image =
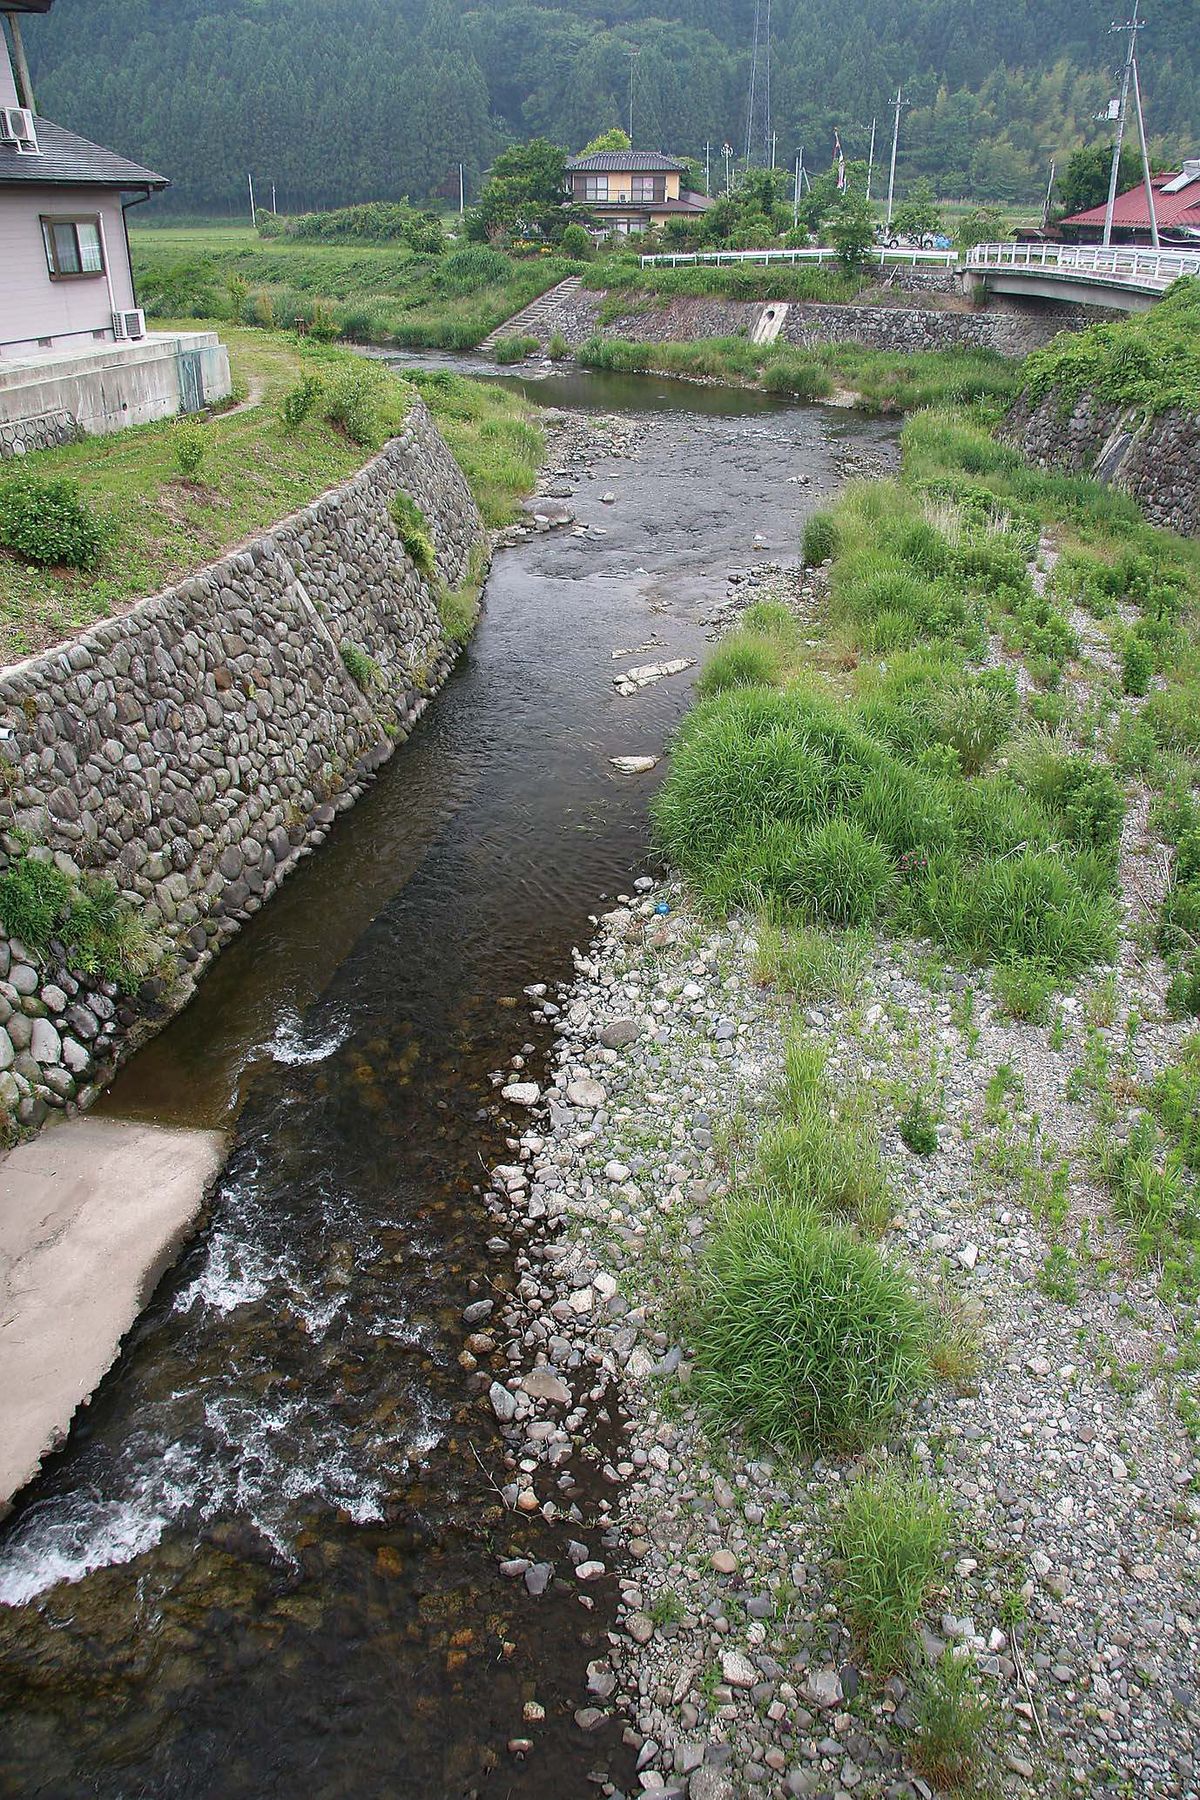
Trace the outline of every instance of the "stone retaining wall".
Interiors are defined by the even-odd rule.
[[[487,536],[464,478],[422,403],[415,402],[404,431],[353,478],[251,544],[52,651],[0,672],[0,866],[30,844],[70,875],[85,871],[111,878],[163,945],[165,971],[129,996],[70,967],[65,948],[41,962],[0,930],[0,1113],[36,1127],[50,1108],[85,1104],[131,1046],[184,1004],[209,961],[359,793],[412,727],[454,660],[439,619],[435,587],[412,564],[390,520],[388,501],[401,488],[422,507],[436,546],[438,579],[452,589],[481,573]],[[364,679],[361,687],[345,666],[344,649]]]
[[[782,340],[805,348],[817,343],[851,341],[894,352],[934,349],[984,348],[1018,358],[1050,340],[1064,326],[1057,314],[1007,311],[959,312],[912,305],[836,305],[808,302],[792,302],[781,335]],[[607,296],[584,289],[566,295],[532,331],[544,348],[557,333],[575,350],[592,336],[641,342],[690,341],[708,337],[750,336],[766,304],[703,296],[676,296],[665,302],[631,299],[629,309],[600,323],[600,313]]]
[[[1094,473],[1134,496],[1149,521],[1187,536],[1200,536],[1200,414],[1175,410],[1146,421],[1120,406],[1099,404],[1086,394],[1072,407],[1065,407],[1055,391],[1034,406],[1024,397],[1012,408],[1001,433],[1033,462],[1078,473]]]

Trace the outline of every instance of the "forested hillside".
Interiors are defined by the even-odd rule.
[[[502,143],[540,133],[571,147],[626,116],[630,49],[636,49],[635,137],[638,145],[702,156],[705,140],[743,147],[753,0],[500,0],[483,6],[472,0],[59,0],[51,17],[26,22],[41,111],[172,176],[170,204],[193,212],[240,208],[248,169],[266,198],[274,180],[280,209],[297,210],[376,197],[457,195],[457,164],[465,163],[469,193]],[[872,116],[878,116],[882,157],[890,134],[889,95],[906,83],[900,185],[925,174],[945,197],[1027,201],[1040,193],[1049,159],[1104,133],[1094,119],[1113,92],[1123,41],[1111,34],[1108,0],[773,0],[772,110],[781,165],[803,144],[810,166],[827,163],[836,126],[848,155],[865,157]],[[1143,82],[1154,145],[1169,158],[1200,150],[1200,43],[1193,0],[1158,0],[1141,43]]]

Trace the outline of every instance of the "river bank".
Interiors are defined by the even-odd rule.
[[[495,1080],[510,1100],[512,1154],[492,1172],[496,1223],[526,1237],[516,1293],[467,1350],[492,1359],[490,1402],[506,1434],[509,1506],[537,1507],[565,1437],[584,1438],[614,1491],[597,1536],[568,1547],[576,1579],[618,1571],[622,1617],[592,1664],[576,1724],[585,1735],[616,1714],[637,1757],[639,1790],[709,1800],[812,1794],[926,1796],[935,1791],[1195,1793],[1197,1484],[1191,1189],[1200,1040],[1168,996],[1179,979],[1153,949],[1175,877],[1160,823],[1164,774],[1144,749],[1141,769],[1121,763],[1123,820],[1111,879],[1121,918],[1113,959],[1041,996],[1017,993],[1010,971],[969,966],[926,938],[881,933],[803,951],[753,913],[702,910],[678,880],[640,879],[600,918],[567,986],[528,988],[535,1018],[552,1018],[558,1043],[541,1080],[523,1056]],[[715,1423],[694,1341],[729,1220],[764,1183],[763,1146],[786,1134],[798,1071],[824,1069],[830,1119],[853,1121],[863,1165],[861,1226],[933,1309],[936,1375],[870,1447],[795,1458]],[[1112,693],[1133,605],[1105,621],[1075,605],[1060,678],[1042,662],[1033,681],[1017,644],[993,639],[983,654],[1061,734],[1040,752],[1111,758],[1144,702]],[[899,1655],[873,1657],[846,1524],[861,1493],[911,1495],[938,1546],[907,1605],[898,1604]],[[831,618],[828,574],[761,568],[733,579],[712,618],[728,624],[751,603],[788,607],[817,668],[852,670],[863,652]],[[1057,531],[1038,541],[1030,575],[1041,596],[1064,592]],[[539,1589],[555,1573],[529,1565],[516,1537],[501,1546],[500,1570]],[[1144,727],[1163,728],[1174,668],[1153,683]],[[1099,739],[1091,722],[1107,701],[1120,723]],[[1151,1194],[1175,1196],[1153,1226]],[[1171,777],[1196,791],[1186,758]]]

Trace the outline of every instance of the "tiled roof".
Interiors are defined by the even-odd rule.
[[[37,117],[36,126],[40,154],[20,153],[14,146],[0,145],[0,185],[72,185],[126,189],[166,187],[169,183],[166,178],[74,134],[46,119]]]
[[[1185,171],[1153,176],[1151,181],[1157,223],[1160,229],[1184,225],[1200,225],[1200,165],[1190,163]],[[1149,228],[1149,217],[1143,184],[1118,196],[1114,206],[1113,223],[1116,228]],[[1107,208],[1102,204],[1064,220],[1063,225],[1103,225]],[[1188,180],[1188,171],[1198,171]]]
[[[568,171],[628,172],[632,173],[674,171],[683,172],[688,166],[680,160],[655,152],[609,151],[588,156],[569,159],[566,164]]]

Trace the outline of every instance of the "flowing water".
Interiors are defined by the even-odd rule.
[[[688,701],[690,673],[623,700],[611,680],[624,664],[703,654],[703,616],[724,593],[727,569],[794,553],[802,522],[850,454],[891,449],[890,428],[757,395],[647,380],[568,376],[532,384],[536,401],[638,415],[637,460],[599,457],[575,504],[605,537],[540,536],[496,557],[479,631],[411,742],[217,963],[190,1008],[123,1070],[104,1105],[111,1115],[229,1127],[232,1148],[205,1227],[161,1286],[64,1449],[24,1497],[0,1538],[0,1793],[15,1795],[246,1799],[582,1795],[593,1772],[632,1787],[632,1759],[613,1723],[585,1736],[571,1718],[613,1610],[612,1577],[590,1589],[591,1611],[564,1586],[536,1600],[497,1573],[498,1557],[518,1553],[564,1564],[567,1534],[601,1549],[586,1475],[562,1499],[581,1515],[568,1532],[506,1513],[491,1482],[503,1459],[486,1404],[459,1365],[463,1305],[511,1284],[509,1257],[492,1251],[477,1190],[485,1164],[509,1158],[488,1075],[525,1044],[535,1067],[546,1046],[523,987],[570,976],[570,945],[588,940],[588,913],[633,880],[647,857],[646,803],[655,779],[617,776],[608,757],[658,750]],[[545,1707],[545,1723],[522,1723],[527,1701]],[[528,1734],[534,1751],[514,1757],[507,1740]]]

